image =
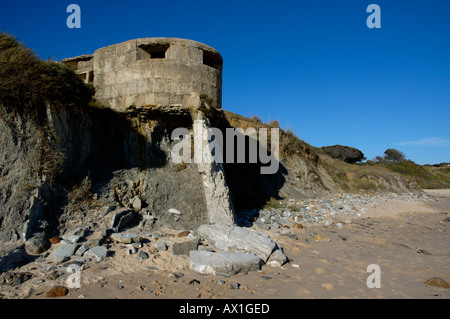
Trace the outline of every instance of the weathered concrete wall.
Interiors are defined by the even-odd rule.
[[[96,91],[95,99],[117,111],[123,111],[131,105],[139,106],[148,105],[182,105],[187,106],[189,96],[194,92],[207,97],[210,105],[221,109],[222,69],[223,60],[219,53],[212,48],[196,41],[172,38],[142,38],[113,45],[96,50],[91,61],[87,56],[82,56],[77,64],[77,58],[66,59],[62,61],[75,68],[79,74],[85,74],[86,81],[92,81]],[[94,73],[89,73],[91,69]]]

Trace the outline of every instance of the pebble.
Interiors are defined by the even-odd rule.
[[[376,195],[362,194],[341,194],[331,198],[308,200],[289,201],[288,208],[284,207],[280,208],[271,208],[259,210],[246,210],[237,213],[238,217],[239,223],[245,226],[251,226],[255,225],[262,229],[268,230],[272,228],[277,229],[285,227],[291,227],[298,230],[302,229],[306,229],[308,225],[326,225],[330,227],[343,228],[343,221],[348,224],[349,218],[363,216],[367,209],[367,204],[376,200],[389,201],[387,200],[394,199],[410,201],[415,200],[423,201],[433,199],[433,195],[425,193],[407,193],[403,194],[387,193],[374,194]],[[444,221],[450,221],[450,217],[446,217]]]
[[[196,285],[200,284],[200,281],[196,279],[192,279],[194,280],[189,281],[189,285]]]
[[[58,287],[53,288],[47,292],[46,291],[45,297],[48,298],[60,297],[64,296],[68,294],[68,290],[66,287],[62,286],[58,286]]]
[[[168,248],[165,242],[161,241],[157,241],[153,246],[155,248],[159,251],[166,251]]]
[[[239,283],[235,282],[230,282],[232,283],[229,283],[227,287],[230,289],[240,289],[241,285]]]
[[[141,250],[140,250],[138,254],[138,258],[141,259],[148,259],[149,257],[149,255],[145,252]]]
[[[167,211],[170,213],[176,215],[181,215],[181,212],[174,208],[171,208]]]
[[[428,286],[433,286],[443,288],[450,288],[450,284],[449,284],[443,279],[439,277],[433,277],[425,282],[425,284],[430,285]]]

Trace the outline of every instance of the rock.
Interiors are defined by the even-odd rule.
[[[120,230],[129,226],[134,222],[136,214],[134,211],[127,208],[122,208],[122,209],[115,211],[112,217],[109,228],[116,228]]]
[[[232,289],[240,289],[241,285],[239,283],[235,282],[232,282],[228,284],[227,287],[227,288]]]
[[[264,234],[251,229],[235,226],[231,226],[223,224],[215,224],[213,225],[202,225],[197,229],[197,234],[210,242],[215,247],[220,250],[226,251],[230,250],[237,251],[244,251],[256,255],[265,262],[266,262],[269,257],[277,246],[277,244],[271,238]]]
[[[137,249],[137,248],[130,244],[128,244],[127,247],[127,253],[128,255],[132,254],[136,254],[138,250]]]
[[[89,250],[89,246],[87,244],[83,244],[76,250],[75,255],[79,256],[83,256],[84,253],[88,250]]]
[[[231,276],[240,273],[246,273],[250,271],[259,270],[263,263],[261,259],[258,256],[251,254],[238,253],[225,251],[223,252],[211,252],[203,250],[192,250],[189,255],[190,263],[190,268],[195,271],[205,275],[209,274]]]
[[[41,254],[49,248],[49,244],[48,240],[45,239],[44,235],[35,235],[35,236],[29,239],[25,242],[25,250],[28,254],[35,255]]]
[[[5,273],[0,274],[0,285],[4,285],[17,286],[28,280],[33,277],[31,273],[17,273],[7,272]]]
[[[71,235],[82,237],[85,237],[88,233],[90,229],[90,226],[82,226],[75,229],[75,230],[71,232]],[[63,239],[65,239],[64,237],[63,235]]]
[[[137,196],[132,200],[132,206],[136,211],[140,211],[142,208],[142,203],[141,199]]]
[[[50,243],[52,244],[56,244],[60,243],[60,239],[59,236],[53,236],[55,237],[51,237],[49,240]]]
[[[189,256],[191,250],[197,250],[198,246],[198,239],[194,238],[196,239],[192,239],[186,240],[182,242],[174,243],[172,247],[172,251],[174,255],[185,255]]]
[[[165,242],[161,241],[157,241],[153,246],[159,251],[166,251],[168,247],[167,246]]]
[[[148,259],[149,257],[149,255],[145,252],[141,250],[140,250],[138,254],[138,258],[141,259]]]
[[[177,233],[177,237],[187,237],[190,233],[190,231],[183,231],[178,234]]]
[[[143,239],[137,234],[133,233],[114,233],[111,235],[111,239],[115,241],[120,243],[129,244],[137,242],[139,242]]]
[[[191,279],[193,280],[189,281],[189,285],[199,285],[200,283],[200,281],[196,279]]]
[[[97,261],[100,261],[106,257],[107,257],[108,251],[109,250],[105,247],[101,246],[97,246],[90,249],[84,253],[84,256],[90,256],[96,258]]]
[[[78,247],[78,245],[74,244],[59,244],[48,257],[48,258],[53,260],[57,262],[63,262],[69,259],[75,252]]]
[[[181,212],[174,208],[170,208],[168,211],[169,213],[177,215],[181,215]]]
[[[444,288],[450,288],[450,286],[446,281],[441,278],[437,277],[433,277],[425,282],[426,285]]]
[[[48,298],[60,297],[65,296],[68,294],[68,290],[66,287],[62,286],[58,286],[53,288],[47,292],[46,291],[45,297]]]
[[[267,264],[273,267],[280,267],[288,261],[288,259],[280,249],[276,250],[275,250],[269,258],[267,262]]]
[[[319,242],[329,242],[331,241],[331,237],[330,239],[327,235],[320,234],[316,234],[314,237],[315,240]]]
[[[74,244],[80,241],[81,237],[77,235],[64,235],[63,234],[62,239],[68,242],[69,243]]]

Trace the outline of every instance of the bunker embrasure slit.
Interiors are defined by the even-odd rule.
[[[204,50],[203,51],[203,64],[214,68],[220,71],[221,71],[222,67],[222,61],[221,57],[217,54],[216,53]]]
[[[162,59],[166,58],[166,52],[170,46],[170,44],[159,43],[156,43],[152,44],[145,44],[139,45],[140,53],[139,51],[138,59],[142,60],[149,59]]]

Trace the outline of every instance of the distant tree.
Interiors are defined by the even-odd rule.
[[[399,162],[403,162],[405,159],[405,155],[401,151],[394,149],[388,149],[383,153],[385,154],[384,159],[387,161]]]
[[[333,158],[338,159],[344,161],[348,163],[355,163],[360,162],[366,159],[361,151],[355,148],[347,146],[338,145],[334,145],[332,146],[328,146],[322,147],[322,149],[325,153]]]
[[[375,162],[382,163],[384,162],[384,157],[380,156],[376,156],[374,160]]]

